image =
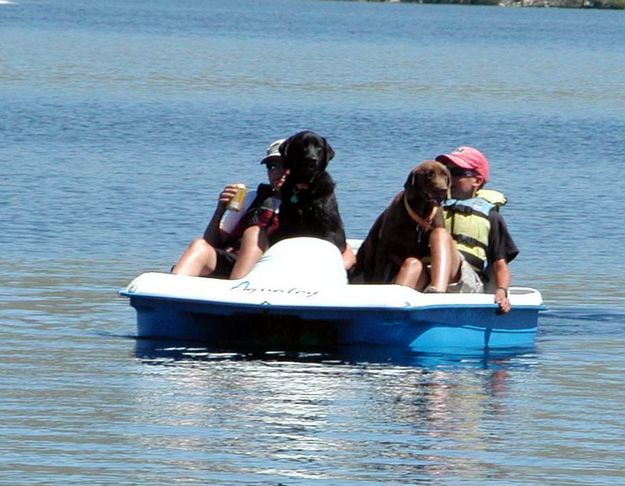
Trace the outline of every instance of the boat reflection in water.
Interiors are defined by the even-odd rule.
[[[493,350],[485,349],[458,352],[458,348],[440,349],[435,352],[416,352],[406,348],[368,345],[345,345],[328,347],[312,346],[291,347],[287,349],[267,348],[260,346],[219,347],[207,346],[202,342],[144,339],[136,339],[135,356],[147,364],[184,364],[223,361],[235,362],[242,361],[314,363],[328,365],[362,365],[411,367],[428,369],[455,368],[463,368],[493,370],[512,367],[516,369],[525,368],[534,364],[535,346]]]
[[[155,416],[153,393],[159,392],[158,410],[167,410],[171,418],[159,416],[160,421],[185,428],[168,438],[168,446],[173,440],[201,456],[212,443],[215,451],[235,456],[234,465],[250,458],[277,463],[281,483],[303,469],[301,464],[330,465],[328,475],[340,464],[360,465],[365,471],[372,467],[398,478],[404,478],[408,467],[413,475],[427,479],[460,471],[479,478],[486,466],[481,451],[492,450],[492,427],[506,427],[518,411],[516,401],[526,383],[531,382],[536,360],[532,348],[492,352],[482,350],[466,354],[418,353],[386,346],[338,346],[330,348],[268,349],[215,348],[196,343],[136,339],[136,357],[145,365],[136,389],[138,413]],[[371,478],[367,473],[355,473],[364,481]]]

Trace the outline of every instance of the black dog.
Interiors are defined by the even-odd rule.
[[[334,151],[324,138],[311,131],[302,131],[287,139],[280,148],[284,166],[288,174],[281,188],[281,203],[279,213],[279,227],[270,238],[270,243],[273,244],[283,239],[298,237],[314,237],[326,240],[336,245],[342,253],[347,248],[343,223],[340,217],[334,190],[335,185],[331,177],[325,169],[334,155]]]

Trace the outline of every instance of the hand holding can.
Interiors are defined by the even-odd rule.
[[[225,186],[224,187],[218,198],[218,203],[225,209],[229,203],[237,193],[239,189],[239,184],[234,183],[230,183]]]
[[[245,197],[247,190],[246,186],[243,184],[235,184],[236,190],[235,194],[226,205],[226,209],[236,211],[241,211]]]

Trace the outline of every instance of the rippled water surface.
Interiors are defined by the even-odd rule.
[[[617,484],[625,482],[624,412],[625,290],[622,242],[625,237],[618,206],[625,149],[625,93],[623,86],[625,19],[621,12],[521,9],[278,0],[99,2],[0,1],[0,168],[3,178],[0,202],[0,484],[419,484]],[[224,352],[195,344],[135,340],[135,313],[115,291],[144,270],[168,270],[188,241],[202,231],[221,186],[236,179],[252,185],[265,176],[257,162],[268,141],[309,127],[328,137],[337,154],[330,166],[349,236],[362,237],[415,163],[462,144],[476,145],[490,157],[492,185],[509,196],[504,214],[522,254],[511,264],[515,284],[540,288],[547,304],[534,348],[494,354],[460,356],[412,355],[388,349],[354,348],[326,351]]]

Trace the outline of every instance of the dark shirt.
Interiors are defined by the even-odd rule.
[[[238,249],[240,245],[240,240],[245,230],[252,226],[258,226],[266,230],[268,234],[276,230],[278,225],[278,220],[279,198],[273,190],[272,186],[268,184],[260,184],[257,189],[257,194],[244,215],[242,216],[230,235],[230,240],[227,246]]]
[[[489,215],[489,220],[491,227],[489,235],[489,245],[487,251],[488,264],[503,258],[508,263],[514,259],[518,255],[519,251],[512,238],[509,232],[506,224],[500,213],[496,210],[492,210]]]

